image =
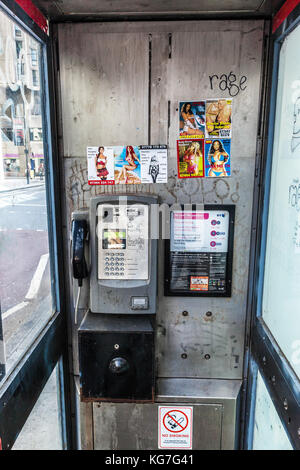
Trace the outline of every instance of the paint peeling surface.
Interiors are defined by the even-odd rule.
[[[263,26],[261,21],[247,21],[207,22],[174,23],[117,24],[59,25],[63,135],[62,156],[64,163],[67,226],[65,235],[69,237],[71,211],[89,208],[89,198],[102,193],[158,194],[160,203],[236,204],[236,211],[233,266],[232,298],[168,298],[163,295],[164,255],[163,243],[159,242],[158,271],[158,300],[156,353],[158,377],[203,377],[240,378],[242,374],[252,206],[259,104]],[[214,74],[219,76],[230,71],[238,77],[247,77],[247,87],[233,98],[234,116],[232,135],[232,175],[226,178],[177,179],[176,143],[178,132],[178,101],[197,100],[201,95],[211,99],[216,97],[208,78]],[[122,145],[128,141],[137,144],[168,144],[168,184],[101,186],[89,187],[87,177],[86,146],[93,145],[96,136],[99,145]],[[226,97],[228,90],[218,91],[218,98]],[[206,316],[207,311],[212,312],[211,318]],[[187,317],[181,314],[187,310]],[[207,53],[203,56],[203,46]]]

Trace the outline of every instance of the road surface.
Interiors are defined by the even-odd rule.
[[[47,214],[45,191],[45,186],[37,186],[24,189],[19,189],[0,193],[0,299],[7,361],[9,366],[16,361],[43,325],[51,315],[52,307],[50,288],[49,252],[48,241]]]

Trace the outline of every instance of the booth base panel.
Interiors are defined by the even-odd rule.
[[[236,445],[238,409],[241,381],[235,380],[189,379],[157,379],[157,393],[155,403],[151,404],[131,403],[94,403],[91,408],[92,420],[82,419],[85,423],[90,423],[91,429],[85,429],[81,426],[82,435],[88,433],[94,437],[92,447],[96,450],[159,450],[159,440],[161,436],[162,413],[159,408],[164,407],[187,409],[192,408],[191,430],[187,429],[187,435],[191,434],[192,450],[206,450],[235,449]],[[178,448],[176,442],[174,448]]]

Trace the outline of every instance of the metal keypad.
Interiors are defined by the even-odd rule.
[[[125,267],[124,260],[124,253],[113,253],[109,252],[111,253],[106,253],[106,255],[104,259],[105,261],[105,266],[104,271],[105,275],[110,276],[123,276],[124,274],[124,265]]]

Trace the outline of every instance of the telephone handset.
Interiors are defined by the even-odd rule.
[[[86,240],[88,235],[88,225],[86,220],[72,220],[72,259],[73,277],[78,280],[78,285],[82,287],[82,279],[88,277],[88,270],[84,254],[84,240]]]

